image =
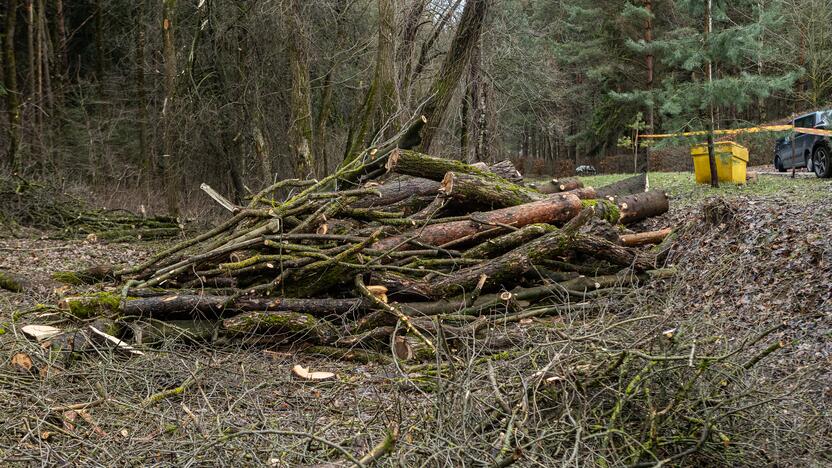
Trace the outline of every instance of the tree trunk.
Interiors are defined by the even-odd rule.
[[[135,79],[138,113],[139,155],[143,171],[142,176],[148,181],[152,179],[153,175],[153,166],[150,153],[148,146],[148,134],[147,127],[148,123],[147,108],[147,97],[146,93],[144,68],[145,64],[145,30],[144,19],[145,13],[144,4],[144,0],[137,0],[135,12],[136,41],[135,46],[135,61],[136,70]],[[65,42],[61,47],[65,47]]]
[[[646,172],[621,180],[596,189],[597,198],[604,198],[620,196],[646,192],[649,187],[649,180]]]
[[[175,168],[175,145],[176,137],[175,132],[174,111],[176,92],[176,75],[177,71],[175,38],[174,33],[176,0],[163,0],[162,17],[163,58],[164,62],[163,67],[165,97],[162,111],[163,151],[159,165],[165,185],[165,195],[169,214],[176,217],[179,213],[178,202],[178,196],[179,188]]]
[[[49,50],[52,43],[49,36],[49,29],[47,28],[45,0],[38,0],[39,4],[38,12],[39,18],[38,22],[42,44],[41,52],[43,87],[43,94],[46,100],[46,112],[50,114],[54,104],[54,99],[52,89],[51,78],[50,57],[53,57],[52,51]]]
[[[708,106],[709,113],[708,120],[708,132],[707,141],[711,180],[711,186],[716,188],[719,186],[718,175],[715,159],[714,146],[714,108],[711,94],[713,91],[710,87],[712,83],[713,75],[713,66],[712,61],[708,59],[707,64],[708,96],[709,105]],[[705,18],[705,25],[704,44],[706,51],[705,55],[708,57],[708,44],[709,38],[712,28],[712,0],[705,0],[706,5]]]
[[[102,0],[96,0],[95,4],[96,8],[94,18],[95,34],[94,39],[96,59],[95,63],[96,79],[100,86],[103,90],[104,72],[104,50],[103,45],[104,27],[103,16],[104,12]],[[163,0],[165,6],[162,8],[166,9],[170,8],[169,18],[171,18],[171,24],[173,21],[175,0]],[[168,7],[168,2],[173,3]]]
[[[534,188],[540,192],[546,194],[558,193],[577,189],[583,187],[583,183],[577,178],[567,178],[565,179],[552,179],[549,181],[539,184],[535,184]]]
[[[68,67],[66,27],[63,4],[63,0],[55,0],[55,12],[57,51],[56,55],[58,64],[57,70],[61,86]],[[144,0],[137,0],[137,6],[141,9]]]
[[[337,330],[329,322],[315,318],[308,314],[285,311],[255,311],[242,314],[223,321],[223,328],[228,332],[235,335],[246,335],[259,334],[280,335],[288,339],[297,339],[323,345],[333,343],[338,337]]]
[[[373,78],[364,97],[361,108],[357,113],[349,132],[346,150],[344,156],[344,163],[349,162],[359,155],[360,151],[367,145],[367,134],[374,124],[379,131],[392,115],[397,106],[394,57],[395,51],[395,9],[391,0],[377,0],[378,12],[379,17],[376,60]],[[395,133],[396,128],[389,128],[383,133],[388,136]]]
[[[630,247],[652,244],[659,244],[668,236],[672,233],[672,229],[668,228],[662,230],[622,235],[620,239],[622,245]]]
[[[442,123],[445,112],[462,74],[467,67],[468,60],[473,49],[479,41],[488,7],[493,0],[467,0],[460,21],[449,50],[435,80],[428,93],[429,98],[424,107],[423,113],[428,118],[428,123],[422,135],[421,151],[429,153],[431,145]]]
[[[289,138],[296,176],[304,178],[314,174],[315,167],[313,157],[313,149],[315,145],[313,139],[311,101],[311,91],[309,77],[308,50],[303,24],[300,0],[290,0],[289,11],[289,58],[292,80],[290,108],[291,112],[289,134]]]
[[[390,154],[386,166],[389,171],[399,174],[410,175],[442,182],[447,172],[456,172],[476,175],[491,179],[502,179],[489,169],[484,169],[480,166],[468,164],[460,161],[440,158],[410,150],[397,149]],[[511,174],[511,170],[503,163],[493,170]]]
[[[406,243],[411,239],[433,246],[441,246],[449,242],[477,235],[481,235],[487,231],[495,231],[490,237],[500,234],[495,228],[502,224],[520,228],[528,224],[565,222],[575,216],[582,208],[582,202],[577,196],[566,194],[557,194],[543,200],[507,208],[476,214],[476,220],[468,220],[428,225],[400,235],[386,238],[376,243],[372,248],[384,250],[393,248]]]
[[[498,177],[485,177],[478,175],[454,172],[447,172],[438,191],[446,198],[451,199],[464,206],[486,207],[492,209],[518,205],[542,199],[546,196],[538,192],[512,183]]]
[[[669,207],[669,200],[664,192],[656,190],[619,197],[615,197],[613,201],[617,204],[619,211],[619,221],[623,224],[633,223],[645,219],[662,214],[668,211]]]
[[[19,165],[17,158],[20,143],[21,131],[21,120],[20,95],[17,83],[17,72],[14,40],[18,0],[7,0],[5,27],[3,33],[4,83],[6,99],[6,108],[9,124],[9,146],[7,154],[7,164],[14,170],[18,169]]]
[[[596,257],[621,265],[633,267],[641,271],[652,269],[655,265],[655,258],[649,254],[640,254],[600,238],[577,234],[564,230],[556,230],[506,253],[497,258],[458,271],[426,285],[425,289],[432,297],[446,297],[451,295],[469,293],[476,288],[483,274],[486,278],[482,289],[490,289],[516,283],[541,260],[561,255],[573,248]]]
[[[406,11],[400,38],[396,52],[396,60],[399,72],[399,83],[401,83],[400,98],[404,109],[410,109],[411,91],[408,84],[411,77],[413,54],[416,36],[421,25],[421,18],[428,3],[428,0],[411,0],[410,6]]]

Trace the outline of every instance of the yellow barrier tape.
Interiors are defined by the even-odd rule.
[[[742,134],[743,133],[776,132],[788,131],[792,130],[797,133],[808,134],[822,136],[832,136],[832,130],[828,130],[820,129],[795,127],[791,125],[778,125],[774,126],[764,126],[735,129],[728,129],[714,130],[714,136]],[[648,134],[640,135],[639,138],[648,139],[657,139],[679,137],[704,136],[709,133],[706,131],[689,132],[665,134]]]

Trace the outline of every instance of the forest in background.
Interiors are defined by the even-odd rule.
[[[273,180],[325,175],[361,150],[392,135],[417,115],[429,119],[420,151],[475,162],[511,158],[528,173],[549,173],[593,162],[606,155],[627,152],[627,138],[638,132],[708,129],[711,119],[718,129],[781,119],[797,111],[825,106],[832,92],[832,6],[825,0],[318,0],[138,0],[4,0],[0,6],[2,37],[2,131],[0,137],[3,164],[17,174],[88,187],[93,191],[139,193],[149,207],[177,214],[202,181],[239,200]]]

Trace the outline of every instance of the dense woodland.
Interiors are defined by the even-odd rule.
[[[127,190],[157,197],[158,207],[176,214],[203,181],[238,200],[275,179],[324,175],[363,149],[394,134],[417,115],[428,119],[419,151],[476,162],[511,158],[527,172],[550,172],[592,162],[609,154],[626,153],[636,131],[722,128],[781,119],[796,111],[827,105],[832,91],[832,5],[826,0],[222,0],[3,0],[0,10],[2,38],[2,133],[0,143],[4,166],[27,177],[56,179],[108,191]]]

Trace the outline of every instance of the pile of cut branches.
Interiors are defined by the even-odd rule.
[[[51,231],[50,236],[64,238],[83,236],[92,236],[96,239],[113,242],[158,239],[176,237],[182,234],[182,229],[176,219],[168,217],[143,217],[125,210],[105,210],[91,208],[87,203],[47,183],[36,182],[15,176],[9,177],[0,175],[0,226],[5,226],[7,232],[11,232],[18,226],[22,226]]]
[[[224,336],[259,343],[306,343],[337,356],[356,347],[392,350],[398,359],[417,360],[437,355],[438,346],[464,335],[476,335],[489,327],[557,313],[564,307],[592,309],[594,301],[671,272],[656,268],[670,230],[632,233],[622,226],[668,211],[668,200],[663,192],[646,190],[646,174],[598,189],[572,181],[560,192],[547,194],[524,184],[520,175],[509,162],[471,165],[410,151],[425,120],[419,118],[387,143],[368,149],[322,180],[283,180],[252,196],[246,206],[236,206],[209,188],[205,191],[233,213],[223,224],[162,251],[140,264],[123,268],[95,267],[72,276],[87,281],[114,279],[123,282],[113,293],[63,298],[60,307],[81,318],[109,314],[160,321],[201,319],[213,321]]]

